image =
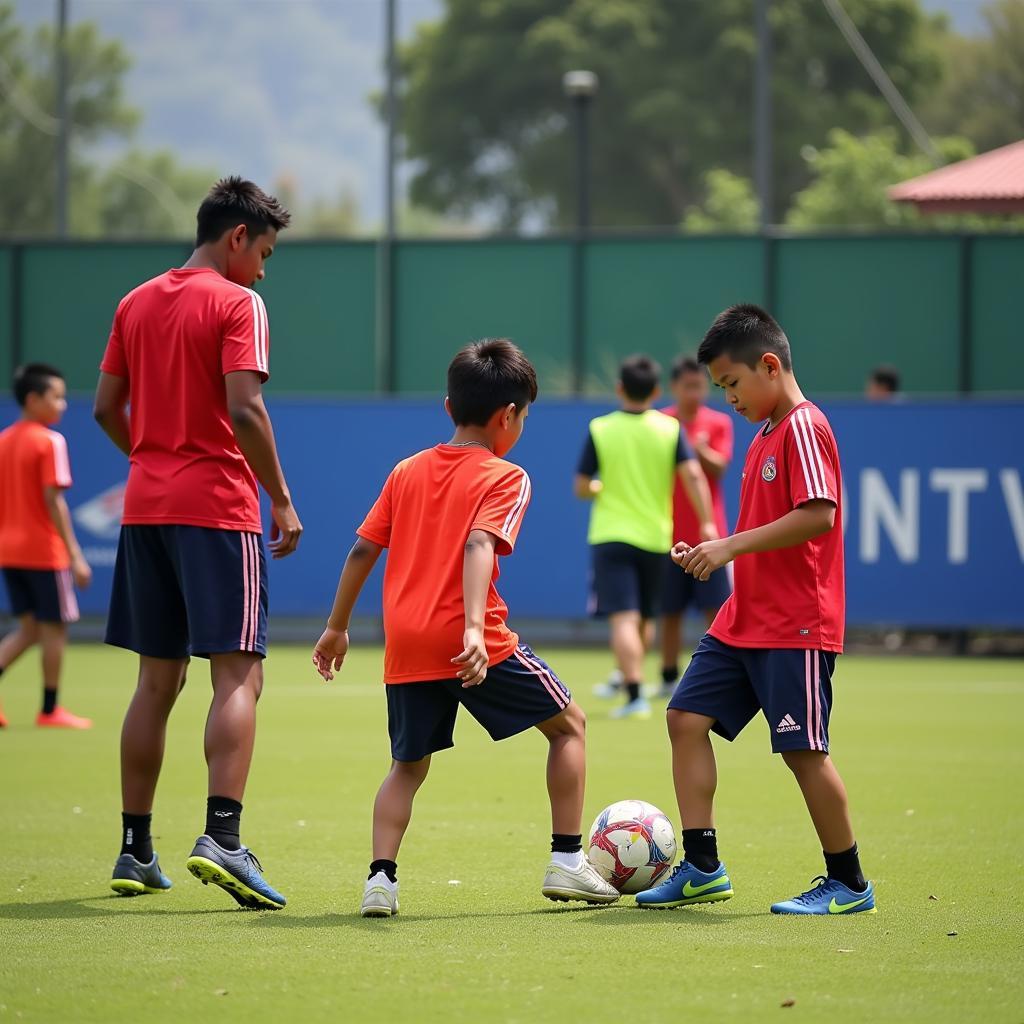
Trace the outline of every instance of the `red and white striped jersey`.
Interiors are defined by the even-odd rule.
[[[806,401],[795,408],[771,431],[766,427],[755,436],[745,458],[736,533],[769,524],[811,500],[823,499],[836,505],[835,525],[827,533],[798,545],[778,550],[741,555],[734,562],[734,592],[722,607],[709,631],[718,640],[737,647],[807,649],[841,652],[843,648],[845,601],[841,473],[837,444],[826,417],[816,406]]]
[[[119,304],[101,368],[104,372],[129,379],[130,395],[131,454],[123,517],[124,524],[181,524],[255,532],[261,531],[257,482],[236,441],[227,406],[224,375],[236,371],[256,371],[264,381],[268,378],[269,332],[265,306],[256,291],[232,283],[211,268],[172,269],[132,290]]]

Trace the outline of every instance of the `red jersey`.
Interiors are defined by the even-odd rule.
[[[463,593],[464,546],[470,532],[478,528],[498,538],[493,569],[486,600],[484,634],[490,664],[497,664],[513,654],[519,637],[506,626],[507,608],[495,589],[499,573],[498,556],[512,553],[531,494],[530,480],[524,469],[502,460],[483,447],[442,444],[401,461],[390,474],[379,497],[357,532],[363,538],[389,549],[383,581],[383,603],[385,639],[384,682],[391,684],[454,678],[457,670],[450,660],[462,651],[465,620]]]
[[[705,441],[712,450],[731,462],[733,454],[733,427],[730,415],[701,405],[692,421],[688,422],[682,420],[677,407],[673,406],[662,409],[663,414],[679,419],[692,449],[699,440]],[[694,545],[700,542],[698,517],[677,474],[675,482],[673,500],[673,542],[682,540],[689,544]],[[724,496],[721,485],[721,478],[712,477],[705,474],[712,500],[714,520],[720,536],[728,534]]]
[[[0,433],[0,566],[41,570],[61,570],[69,567],[70,559],[67,549],[51,518],[45,499],[45,489],[49,487],[68,488],[72,482],[66,442],[61,434],[35,421],[20,420]]]
[[[232,283],[212,269],[173,269],[133,289],[119,304],[100,369],[129,380],[131,450],[123,524],[181,524],[251,532],[261,531],[257,482],[237,443],[227,408],[224,375],[234,371],[253,371],[268,379],[269,337],[267,315],[262,299],[255,291]]]
[[[824,414],[810,402],[800,403],[773,430],[761,429],[746,452],[736,533],[771,523],[809,501],[823,498],[836,506],[835,524],[827,533],[797,545],[771,551],[740,555],[734,562],[734,592],[723,605],[708,632],[721,641],[736,647],[814,649],[841,653],[844,639],[845,599],[840,462],[835,438]]]

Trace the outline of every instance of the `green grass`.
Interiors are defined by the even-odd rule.
[[[817,844],[797,791],[781,761],[769,755],[766,725],[759,719],[735,745],[720,744],[719,834],[737,896],[725,905],[657,913],[638,911],[629,899],[613,909],[575,909],[549,904],[539,896],[549,831],[543,778],[544,740],[532,733],[495,746],[468,717],[459,722],[456,750],[437,756],[401,856],[402,914],[394,920],[362,921],[356,913],[366,868],[371,798],[389,762],[378,650],[355,651],[342,677],[326,687],[315,678],[305,649],[276,647],[267,663],[267,680],[242,832],[290,903],[279,913],[243,913],[222,892],[198,884],[182,866],[204,821],[205,776],[200,737],[208,698],[206,665],[196,662],[172,722],[153,828],[163,865],[176,884],[170,894],[121,900],[106,889],[119,832],[117,735],[135,675],[132,657],[98,647],[75,647],[68,653],[66,703],[97,722],[91,733],[37,732],[31,724],[38,695],[35,664],[24,661],[5,675],[1,691],[11,727],[0,735],[0,1020],[441,1021],[683,1021],[698,1014],[709,1020],[902,1021],[1024,1021],[1022,934],[1024,666],[1021,662],[843,658],[839,668],[832,750],[849,787],[865,868],[877,884],[878,915],[833,919],[773,918],[769,903],[800,891],[821,868]],[[612,722],[588,691],[608,666],[602,652],[545,651],[590,714],[587,820],[613,799],[647,798],[676,819],[662,722]]]

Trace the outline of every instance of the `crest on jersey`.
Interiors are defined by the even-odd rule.
[[[768,455],[765,460],[762,467],[761,474],[764,481],[771,482],[776,478],[777,474],[776,457]]]

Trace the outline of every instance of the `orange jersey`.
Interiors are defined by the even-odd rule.
[[[519,639],[506,625],[507,608],[495,589],[499,574],[498,557],[512,552],[532,490],[527,472],[477,445],[461,446],[442,444],[401,461],[390,474],[379,497],[357,532],[364,539],[388,548],[383,587],[385,646],[384,681],[389,684],[455,678],[456,668],[450,660],[462,651],[465,620],[463,596],[464,546],[473,529],[484,530],[497,538],[496,554],[486,601],[484,636],[491,665],[510,657]]]
[[[45,499],[45,488],[50,487],[68,488],[72,482],[66,442],[61,434],[37,422],[20,420],[0,433],[0,567],[46,570],[64,570],[70,566],[69,554],[51,518]]]

